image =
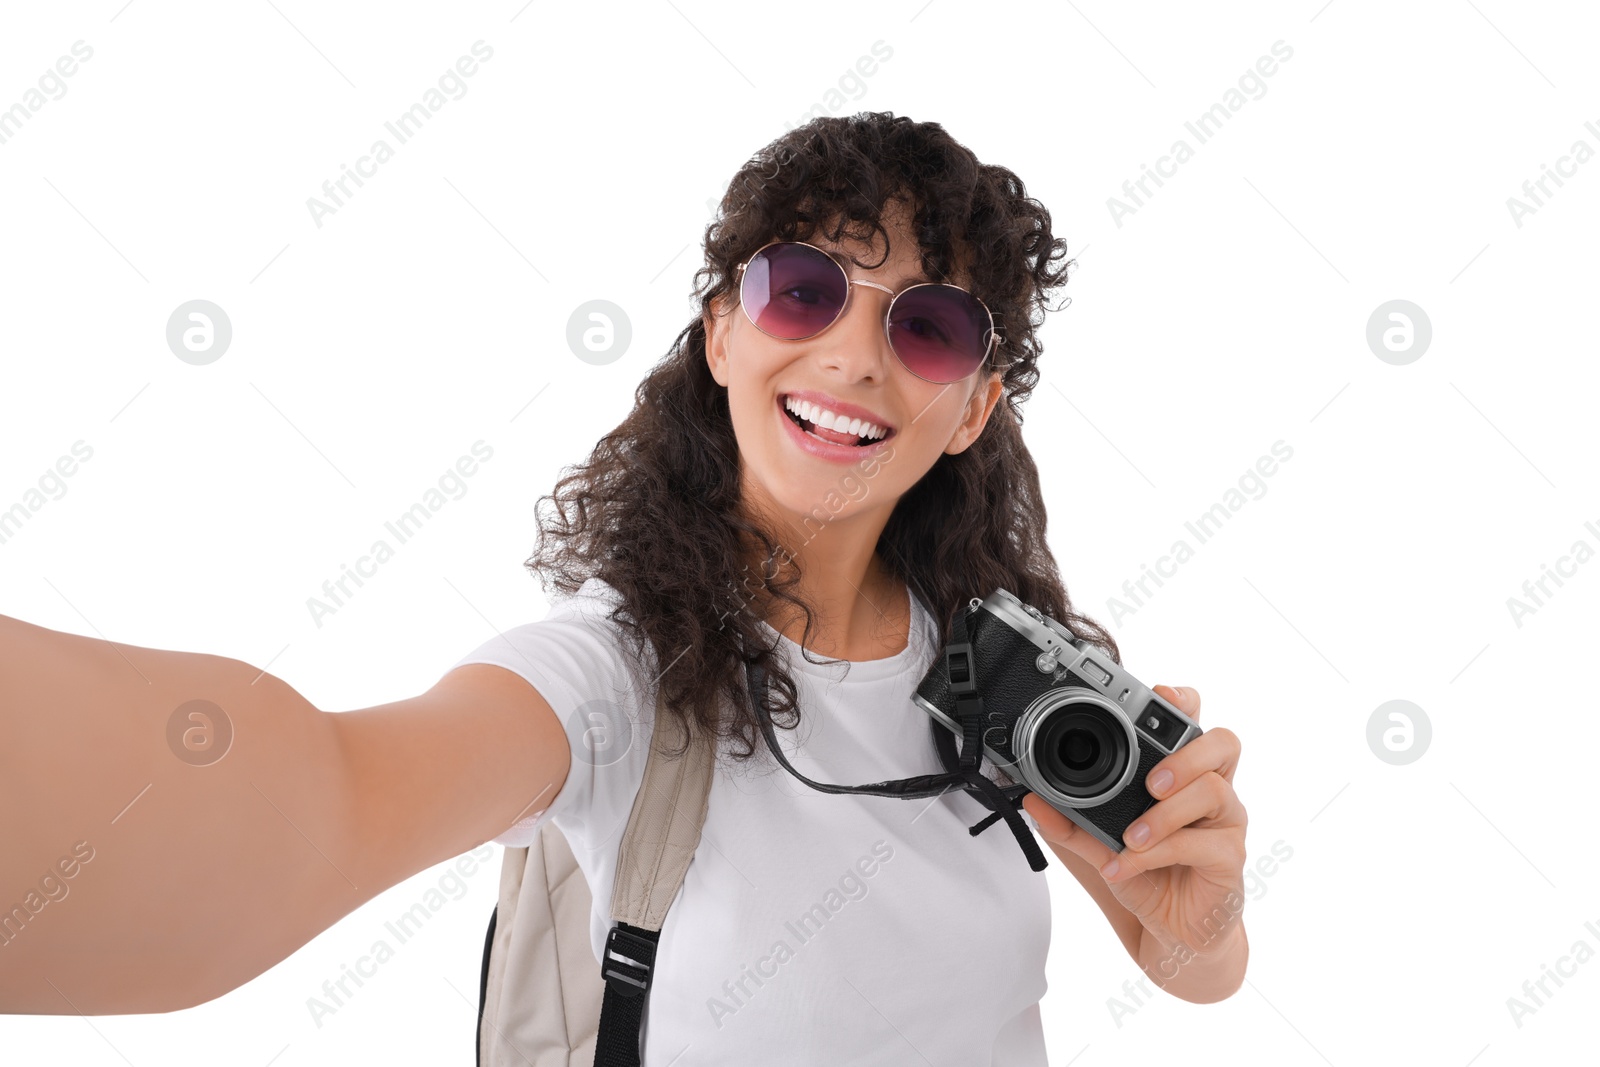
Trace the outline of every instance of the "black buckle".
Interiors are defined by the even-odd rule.
[[[945,666],[951,694],[957,696],[976,692],[973,652],[970,642],[962,641],[952,641],[945,648]]]
[[[619,922],[610,929],[605,946],[602,967],[602,977],[609,989],[625,997],[641,996],[648,992],[651,981],[656,943],[626,929]]]

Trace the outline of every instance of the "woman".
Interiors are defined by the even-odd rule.
[[[700,848],[662,933],[645,1037],[645,1063],[752,1061],[786,1048],[814,1061],[1045,1063],[1039,1008],[1050,929],[1047,890],[1005,833],[967,834],[985,810],[960,791],[923,802],[810,791],[769,760],[745,686],[746,658],[762,666],[782,748],[812,778],[865,783],[941,771],[925,715],[908,698],[943,646],[955,608],[1000,586],[1116,656],[1105,629],[1074,612],[1048,549],[1037,471],[1020,435],[1020,409],[1038,379],[1038,327],[1049,293],[1066,282],[1065,244],[1010,170],[980,163],[937,124],[871,113],[815,120],[770,144],[737,174],[706,236],[700,314],[638,388],[635,408],[549,496],[531,568],[564,594],[544,620],[510,630],[464,658],[425,695],[377,707],[326,715],[274,677],[231,659],[119,646],[0,619],[0,700],[13,741],[1,769],[34,818],[28,847],[3,858],[8,885],[26,882],[62,848],[89,838],[69,913],[40,912],[1,948],[0,1010],[37,1013],[157,1011],[198,1004],[243,983],[385,888],[489,839],[522,845],[548,820],[570,840],[599,908],[608,902],[617,840],[641,777],[657,697],[723,742]],[[1159,801],[1131,828],[1118,855],[1031,794],[1025,812],[1153,981],[1188,1001],[1217,1001],[1239,988],[1248,951],[1241,918],[1245,812],[1231,785],[1240,744],[1218,727],[1161,761],[1145,783]],[[203,698],[205,728],[229,730],[228,756],[197,767],[166,750],[174,713]],[[1196,692],[1160,686],[1161,695],[1197,718]]]

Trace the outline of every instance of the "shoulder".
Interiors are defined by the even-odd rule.
[[[635,719],[654,702],[654,656],[647,643],[640,649],[634,635],[618,617],[623,598],[613,587],[599,578],[590,578],[574,594],[553,599],[541,619],[514,626],[492,636],[455,664],[488,663],[505,668],[535,686],[565,724],[575,720],[589,721],[598,716],[611,720]]]
[[[597,578],[588,580],[576,593],[552,601],[542,619],[512,627],[493,635],[454,665],[488,663],[520,676],[539,693],[561,725],[571,751],[571,760],[565,784],[549,807],[538,819],[525,820],[496,841],[509,847],[531,843],[539,826],[551,818],[568,833],[587,838],[589,830],[602,830],[620,811],[625,815],[642,775],[654,718],[655,692],[651,650],[636,654],[631,636],[613,615],[623,599],[611,586]]]
[[[649,647],[636,648],[634,637],[617,615],[624,602],[619,592],[600,578],[589,578],[575,593],[551,600],[542,619],[513,626],[488,638],[455,664],[493,663],[520,675],[542,690],[545,684],[557,689],[563,697],[588,697],[606,689],[620,696],[624,690],[642,690],[649,682],[648,663],[654,658]]]

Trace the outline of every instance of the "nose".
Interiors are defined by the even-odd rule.
[[[816,339],[820,344],[820,357],[824,366],[835,369],[847,381],[874,379],[880,382],[887,381],[890,361],[895,358],[886,333],[884,321],[893,291],[881,284],[863,279],[850,279],[851,288],[848,304],[840,319]],[[882,292],[881,297],[869,291],[857,291],[855,285]]]

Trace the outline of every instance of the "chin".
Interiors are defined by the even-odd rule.
[[[779,475],[779,485],[767,481],[765,495],[792,523],[803,528],[803,537],[808,540],[834,521],[861,517],[869,511],[884,507],[891,509],[901,493],[897,486],[892,497],[887,495],[889,488],[884,479],[885,472],[879,463],[875,478],[854,467],[844,467],[830,474],[792,471]]]

